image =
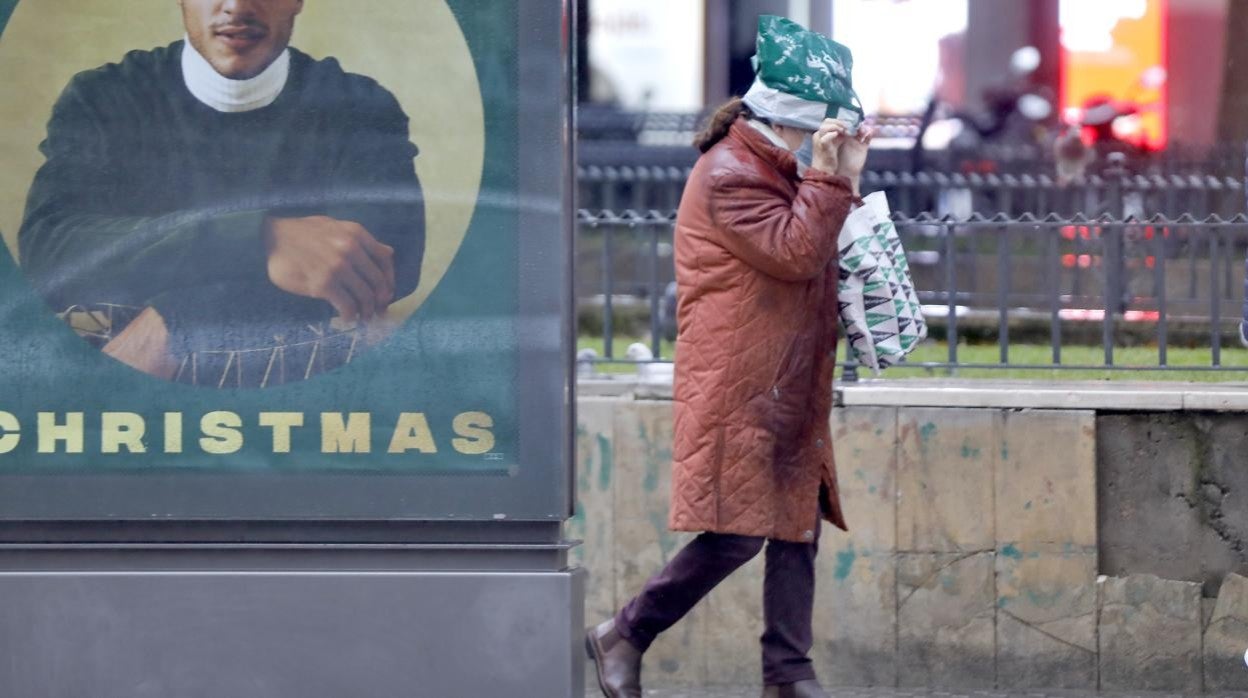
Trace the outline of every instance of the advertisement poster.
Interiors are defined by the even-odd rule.
[[[292,0],[227,4],[213,0],[0,0],[0,347],[0,519],[190,518],[545,519],[564,515],[565,497],[567,232],[563,211],[563,65],[559,3],[481,3],[468,0],[373,0],[349,4]]]

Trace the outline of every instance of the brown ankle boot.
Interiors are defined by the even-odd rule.
[[[824,691],[817,680],[812,679],[786,684],[765,686],[761,698],[829,698],[828,694]]]
[[[586,637],[586,647],[589,658],[594,662],[600,687],[607,698],[642,698],[640,679],[642,652],[638,650],[617,632],[613,618],[587,630]]]

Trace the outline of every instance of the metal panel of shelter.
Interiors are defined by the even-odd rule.
[[[382,0],[355,3],[294,0],[0,0],[0,450],[0,643],[11,661],[0,679],[2,695],[266,695],[311,698],[346,695],[579,695],[583,572],[568,567],[561,526],[572,510],[570,51],[574,12],[552,1]]]

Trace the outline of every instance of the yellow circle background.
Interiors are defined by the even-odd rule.
[[[394,303],[389,314],[394,319],[408,316],[422,303],[444,275],[464,237],[476,203],[484,158],[484,115],[479,85],[470,50],[455,18],[444,1],[372,0],[346,3],[341,0],[308,0],[296,23],[291,45],[317,58],[336,57],[347,71],[371,76],[395,95],[410,119],[411,140],[421,151],[415,162],[426,202],[426,249],[420,286],[413,294]],[[75,73],[120,60],[127,51],[167,45],[185,34],[176,0],[21,0],[0,37],[0,179],[0,234],[16,260],[17,237],[29,185],[44,156],[38,151],[55,100]]]

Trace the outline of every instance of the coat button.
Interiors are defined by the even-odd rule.
[[[822,448],[824,445],[824,440],[820,439],[819,438],[816,442],[817,447]]]
[[[803,540],[807,540],[808,541],[814,539],[814,533],[810,530],[805,530],[802,535]]]

